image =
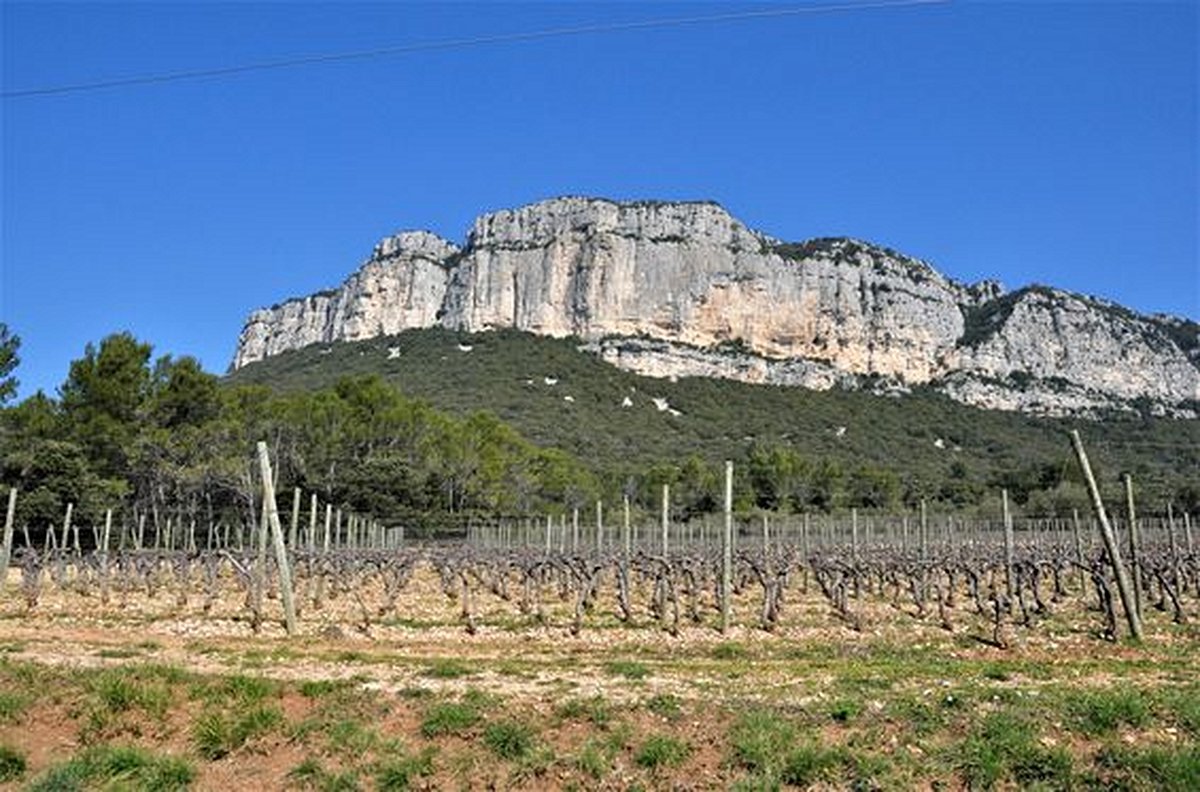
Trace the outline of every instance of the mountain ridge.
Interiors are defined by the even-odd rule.
[[[856,387],[881,381],[900,389],[929,385],[966,404],[1060,416],[1131,408],[1193,418],[1200,398],[1200,325],[1185,318],[1142,315],[1113,302],[1033,283],[1008,293],[996,280],[964,284],[939,272],[929,262],[851,237],[820,237],[786,243],[748,227],[714,202],[635,201],[566,197],[480,215],[461,246],[428,231],[404,232],[380,240],[370,257],[338,287],[250,313],[241,333],[231,369],[313,343],[372,338],[429,326],[477,333],[507,327],[553,337],[578,337],[609,362],[647,376],[708,376],[815,388]],[[709,351],[734,340],[742,345],[737,358]],[[640,349],[635,339],[655,343]]]

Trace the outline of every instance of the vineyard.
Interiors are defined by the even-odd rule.
[[[1200,557],[1191,514],[1138,515],[1130,481],[1121,515],[1098,512],[1065,519],[1016,518],[1005,508],[990,521],[918,510],[910,514],[735,515],[731,510],[732,465],[727,465],[725,515],[679,521],[665,486],[659,515],[634,514],[628,501],[536,516],[472,521],[455,539],[422,540],[294,489],[281,509],[265,444],[259,446],[262,483],[255,522],[205,524],[107,517],[103,524],[79,526],[71,515],[35,534],[13,522],[18,491],[9,492],[0,605],[0,683],[0,745],[31,766],[32,788],[239,786],[310,788],[706,788],[990,786],[1193,788],[1200,775],[1200,689],[1196,684],[1194,621],[1200,616]],[[110,750],[129,750],[131,767],[104,781]],[[84,706],[23,689],[69,690]],[[95,774],[87,784],[54,786],[68,772]],[[249,686],[255,696],[212,693]]]

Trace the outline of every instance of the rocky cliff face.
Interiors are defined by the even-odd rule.
[[[750,229],[713,203],[615,202],[581,198],[563,198],[479,217],[462,249],[427,232],[405,233],[384,240],[365,263],[340,288],[254,312],[241,333],[233,367],[316,342],[359,339],[436,325],[476,332],[508,326],[550,336],[578,336],[606,360],[644,374],[659,376],[710,376],[820,388],[862,385],[893,388],[930,384],[963,401],[988,407],[1058,413],[1126,406],[1135,401],[1163,411],[1187,413],[1200,397],[1200,340],[1195,322],[1138,315],[1112,304],[1037,286],[1007,294],[992,281],[968,286],[947,279],[925,263],[879,247],[849,239],[820,239],[798,244],[783,243]]]

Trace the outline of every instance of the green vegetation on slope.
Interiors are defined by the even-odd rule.
[[[1070,427],[1080,429],[1096,468],[1116,497],[1119,472],[1133,473],[1146,509],[1161,510],[1170,499],[1179,507],[1196,509],[1200,496],[1193,472],[1200,468],[1200,422],[1115,415],[1102,422],[1044,418],[968,407],[927,389],[896,397],[838,390],[823,392],[700,378],[672,381],[636,376],[578,350],[578,339],[554,339],[508,330],[473,335],[430,328],[354,343],[319,344],[277,356],[230,374],[229,384],[263,383],[282,391],[300,391],[326,386],[347,375],[376,374],[413,396],[456,414],[487,409],[538,445],[557,447],[582,460],[615,485],[676,479],[697,459],[708,465],[728,457],[743,462],[759,506],[834,508],[851,505],[895,507],[927,497],[953,507],[977,506],[1000,487],[1008,487],[1018,503],[1042,513],[1087,506],[1065,434]],[[653,398],[665,399],[680,415],[656,409]]]

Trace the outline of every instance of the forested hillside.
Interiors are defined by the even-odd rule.
[[[546,338],[509,330],[471,335],[430,328],[362,342],[315,345],[243,368],[227,378],[230,384],[264,384],[283,392],[300,392],[326,386],[347,375],[377,375],[412,396],[459,415],[487,409],[537,444],[564,449],[597,473],[610,494],[624,488],[650,499],[648,483],[675,478],[690,470],[701,490],[715,480],[712,464],[726,457],[742,461],[740,503],[775,509],[904,508],[926,497],[946,508],[967,509],[989,504],[1005,486],[1020,506],[1040,514],[1087,507],[1065,432],[1078,427],[1114,496],[1119,472],[1131,471],[1149,508],[1162,509],[1168,500],[1194,509],[1200,497],[1200,422],[1159,419],[1118,413],[1100,421],[1037,418],[1019,413],[974,409],[927,390],[881,395],[858,391],[816,391],[697,378],[674,381],[641,377],[615,368],[578,349],[578,340]]]

